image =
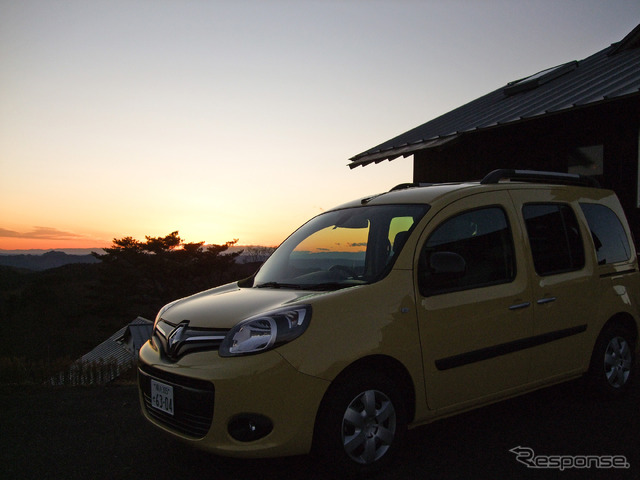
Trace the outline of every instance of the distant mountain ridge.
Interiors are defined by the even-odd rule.
[[[0,251],[0,265],[31,270],[36,271],[40,271],[63,266],[68,264],[83,263],[96,263],[100,261],[89,253],[84,255],[72,254],[68,254],[64,252],[51,250],[44,253],[30,254],[19,254],[3,253],[7,251]]]
[[[93,248],[65,248],[33,249],[16,249],[10,250],[4,249],[0,249],[0,257],[10,255],[10,256],[21,255],[42,255],[51,252],[61,252],[70,255],[89,255],[93,252],[104,254],[103,247],[95,247]]]
[[[96,263],[100,262],[91,254],[94,252],[101,255],[105,254],[103,248],[86,248],[84,249],[58,249],[4,250],[0,249],[0,266],[6,266],[37,271],[41,271],[69,264],[84,263]],[[235,246],[230,246],[223,254],[240,253],[236,260],[236,263],[264,262],[276,248],[251,245]]]

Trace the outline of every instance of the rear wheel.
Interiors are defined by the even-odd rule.
[[[619,396],[627,390],[635,373],[634,356],[634,337],[630,330],[620,325],[615,324],[605,328],[598,338],[592,357],[590,371],[591,382],[597,392],[609,396]]]
[[[402,442],[407,425],[406,408],[395,383],[383,375],[369,371],[363,371],[349,375],[332,386],[325,397],[317,419],[316,431],[315,454],[339,469],[362,473],[376,470],[389,463]]]

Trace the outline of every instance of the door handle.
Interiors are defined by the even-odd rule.
[[[516,304],[509,306],[509,310],[517,310],[529,307],[532,304],[529,302],[525,302],[517,304]]]
[[[537,304],[541,305],[544,304],[554,302],[556,299],[556,297],[547,297],[537,300]]]

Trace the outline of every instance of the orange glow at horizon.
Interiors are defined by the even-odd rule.
[[[131,236],[137,240],[145,242],[145,234],[140,236],[127,234],[116,235],[108,239],[79,235],[74,238],[57,238],[51,237],[33,238],[25,235],[15,234],[11,236],[1,236],[2,230],[0,227],[0,250],[54,250],[85,249],[100,250],[104,248],[110,248],[113,244],[113,239]],[[278,234],[272,235],[264,235],[265,241],[248,242],[239,239],[235,246],[238,247],[261,246],[268,247],[277,247],[286,236],[282,236],[280,241],[274,240]],[[205,245],[223,245],[234,240],[234,238],[222,240],[195,238],[187,238],[180,233],[181,240],[185,243],[205,241]],[[164,236],[172,232],[149,235],[153,237],[158,236]]]
[[[98,250],[107,247],[111,246],[111,241],[100,241],[83,239],[71,240],[32,239],[26,238],[0,238],[0,250],[50,250],[73,249],[94,249]]]

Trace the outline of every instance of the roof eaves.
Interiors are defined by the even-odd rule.
[[[352,169],[359,166],[365,166],[374,163],[379,163],[385,160],[392,160],[401,156],[406,157],[413,154],[418,151],[426,149],[433,148],[446,144],[458,137],[457,133],[450,136],[426,140],[417,141],[403,147],[390,148],[383,150],[379,150],[365,155],[353,157],[351,163],[347,165]]]

